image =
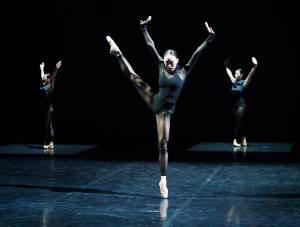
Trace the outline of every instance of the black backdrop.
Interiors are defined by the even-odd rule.
[[[230,82],[224,70],[223,61],[226,57],[230,57],[230,68],[242,67],[247,73],[251,68],[251,57],[255,56],[258,60],[259,65],[251,83],[247,89],[246,96],[248,106],[247,119],[249,141],[295,142],[297,138],[297,105],[298,101],[295,41],[295,29],[292,25],[295,21],[291,6],[267,2],[263,3],[243,2],[238,4],[203,3],[201,8],[185,3],[173,5],[168,3],[156,5],[145,2],[138,6],[141,10],[131,8],[133,4],[113,2],[87,1],[82,2],[70,1],[42,1],[36,4],[17,4],[10,9],[12,13],[5,22],[5,60],[5,74],[2,81],[2,133],[1,143],[41,143],[43,138],[43,118],[41,105],[39,64],[44,61],[46,65],[46,71],[52,72],[57,61],[62,59],[63,65],[57,77],[55,95],[55,113],[56,143],[92,143],[124,150],[133,149],[154,148],[156,144],[156,133],[154,116],[146,107],[132,85],[122,74],[116,59],[109,55],[109,48],[104,37],[111,34],[137,73],[156,90],[158,78],[156,65],[144,42],[139,26],[139,20],[152,13],[153,20],[148,29],[153,38],[160,53],[169,48],[173,48],[178,51],[181,63],[186,62],[197,47],[208,36],[203,23],[207,20],[216,32],[215,42],[200,59],[187,81],[182,94],[178,101],[177,110],[172,120],[170,144],[172,148],[185,148],[202,141],[232,141],[232,130],[230,92]],[[148,12],[143,11],[152,8],[157,10]]]

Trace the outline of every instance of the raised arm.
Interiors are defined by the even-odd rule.
[[[147,24],[151,21],[152,17],[150,16],[149,16],[146,21],[142,21],[141,19],[140,23],[141,29],[143,33],[146,43],[154,57],[156,58],[156,60],[160,62],[163,61],[163,58],[161,57],[156,49],[154,42],[150,36],[147,30]]]
[[[257,64],[257,59],[254,57],[252,57],[252,60],[253,66],[250,72],[245,80],[244,85],[244,87],[248,86],[248,85],[250,82],[254,73],[255,73],[257,66],[258,62]]]
[[[193,67],[197,61],[199,57],[210,43],[213,41],[215,34],[212,28],[210,27],[209,26],[207,22],[205,22],[205,25],[209,34],[208,38],[199,46],[193,54],[192,56],[186,65],[185,65],[187,70],[190,71]]]
[[[60,68],[62,64],[62,62],[60,61],[56,63],[56,66],[54,71],[51,77],[51,79],[50,92],[52,92],[54,88],[55,81],[59,67]]]
[[[40,65],[41,77],[41,78],[43,81],[45,77],[44,68],[45,65],[43,61]]]
[[[224,62],[224,64],[227,74],[229,77],[232,83],[234,83],[236,80],[233,75],[231,70],[230,70],[228,66],[229,60],[230,59],[226,59]]]

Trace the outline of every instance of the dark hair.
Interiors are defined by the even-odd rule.
[[[243,70],[240,68],[239,68],[235,70],[240,72],[240,74],[243,74]]]
[[[168,55],[167,54],[175,56],[177,59],[178,57],[178,55],[176,51],[172,49],[167,49],[169,50],[165,51],[164,56]]]

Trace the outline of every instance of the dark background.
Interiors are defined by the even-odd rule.
[[[2,120],[1,126],[2,132],[1,143],[43,143],[44,116],[41,107],[42,99],[39,88],[40,84],[39,64],[44,60],[46,72],[53,72],[56,62],[62,60],[63,64],[56,80],[55,97],[55,114],[54,118],[56,143],[90,143],[111,148],[121,152],[136,150],[151,152],[156,146],[155,119],[131,84],[123,75],[115,58],[109,55],[109,48],[104,36],[109,35],[114,39],[137,73],[157,91],[158,73],[155,62],[148,50],[139,27],[139,19],[146,19],[149,14],[154,18],[148,29],[161,55],[168,47],[177,50],[182,64],[188,61],[193,52],[206,38],[208,34],[203,23],[207,20],[215,30],[216,36],[214,43],[199,60],[186,82],[184,89],[178,101],[177,110],[172,119],[170,148],[181,150],[203,141],[232,141],[232,127],[230,89],[231,84],[224,70],[223,61],[226,57],[230,57],[230,67],[233,71],[240,66],[248,73],[252,66],[251,57],[255,55],[259,64],[253,79],[246,92],[247,108],[247,129],[249,142],[296,142],[298,138],[297,131],[298,127],[297,112],[299,90],[297,83],[296,59],[295,16],[292,6],[267,2],[240,1],[240,3],[199,2],[191,4],[187,2],[174,3],[170,2],[161,3],[143,2],[139,4],[95,1],[41,1],[35,4],[22,3],[11,6],[9,15],[4,22],[3,44],[5,60],[1,86]]]

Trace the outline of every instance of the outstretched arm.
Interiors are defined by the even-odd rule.
[[[245,88],[250,82],[254,73],[255,73],[257,66],[258,62],[257,64],[257,61],[255,57],[252,57],[252,60],[253,66],[250,72],[245,80],[244,85]]]
[[[232,83],[234,83],[236,80],[233,75],[231,70],[229,69],[228,65],[229,59],[226,59],[224,62],[224,64],[227,74],[229,77]]]
[[[140,21],[140,25],[145,39],[146,43],[149,48],[151,52],[157,60],[158,61],[163,61],[163,58],[161,57],[156,49],[154,42],[150,36],[147,30],[147,24],[151,21],[152,17],[150,16],[149,16],[146,21]]]
[[[202,52],[204,51],[209,44],[213,41],[215,34],[212,28],[210,27],[209,26],[207,22],[205,22],[205,25],[209,34],[208,38],[199,46],[193,54],[192,56],[186,65],[186,69],[189,71],[191,70],[197,61]]]
[[[61,61],[60,61],[56,63],[56,67],[51,77],[51,81],[50,92],[52,92],[54,88],[55,81],[57,73],[59,68],[61,67],[62,63]]]

